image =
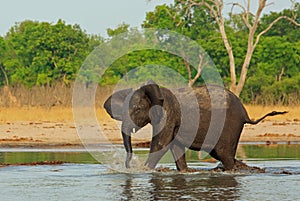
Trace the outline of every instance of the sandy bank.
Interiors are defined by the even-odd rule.
[[[79,137],[76,128],[81,129],[73,123],[72,108],[56,108],[49,110],[37,108],[30,108],[24,109],[16,108],[10,109],[0,108],[0,147],[50,147],[60,146],[63,147],[82,147],[82,142],[98,144],[103,143],[122,144],[122,138],[120,132],[120,123],[110,119],[102,109],[97,110],[97,117],[100,127],[95,134],[91,136],[90,140],[83,140],[79,138],[89,137],[81,133]],[[257,125],[246,125],[242,133],[240,142],[264,142],[268,143],[285,142],[300,142],[300,107],[286,108],[251,106],[247,106],[248,114],[253,118],[257,118],[270,111],[275,110],[289,110],[289,114],[283,116],[271,117]],[[146,142],[151,140],[151,127],[147,126],[133,136],[132,142],[135,144]],[[91,133],[96,129],[91,125],[84,125],[91,128]]]

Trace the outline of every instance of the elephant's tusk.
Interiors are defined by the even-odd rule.
[[[134,127],[131,134],[135,134],[136,133],[136,129]]]

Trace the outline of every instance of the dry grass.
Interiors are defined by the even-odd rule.
[[[53,122],[72,122],[73,120],[73,115],[72,108],[64,107],[53,107],[50,109],[38,107],[27,107],[25,108],[0,108],[0,122],[4,122],[25,121],[43,121],[48,122],[46,121]],[[102,108],[100,108],[96,110],[96,112],[98,120],[109,120],[110,118]]]
[[[49,109],[41,107],[27,107],[21,108],[14,107],[10,108],[0,108],[0,122],[27,121],[39,121],[62,122],[68,122],[73,121],[73,117],[72,108],[68,107],[53,107]],[[267,106],[249,105],[245,105],[246,108],[250,117],[250,118],[257,119],[265,114],[274,110],[279,111],[288,111],[288,114],[271,117],[268,119],[284,121],[289,120],[300,119],[300,106]],[[110,118],[107,114],[102,108],[97,108],[96,112],[98,120],[103,121],[110,120]]]
[[[0,108],[0,121],[9,121],[7,122],[16,121],[58,121],[56,122],[65,121],[72,121],[73,119],[72,109],[70,108],[53,108],[49,109],[37,107],[27,107],[23,108]]]
[[[0,121],[41,121],[62,122],[73,121],[72,102],[73,84],[69,87],[58,83],[57,85],[49,87],[34,87],[30,89],[24,87],[8,88],[4,87],[0,88]],[[285,121],[288,120],[300,119],[300,105],[296,106],[272,106],[250,105],[245,105],[250,118],[256,119],[273,110],[280,111],[288,111],[288,114],[268,118],[268,119]],[[110,118],[105,111],[101,107],[109,95],[113,92],[114,86],[107,86],[105,87],[98,87],[96,92],[95,101],[97,109],[96,113],[99,121],[105,120],[110,120]],[[89,97],[94,97],[94,91],[91,91]],[[89,92],[84,86],[81,90]]]
[[[300,117],[300,106],[270,106],[252,105],[245,105],[246,109],[247,110],[250,117],[251,118],[256,119],[272,111],[288,111],[288,113],[284,115],[280,115],[272,117],[268,117],[268,119],[283,121],[298,119],[299,121]]]

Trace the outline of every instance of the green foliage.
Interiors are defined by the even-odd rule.
[[[294,26],[290,23],[292,22],[283,19],[279,21],[264,35],[267,36],[283,36],[287,37],[288,41],[291,42],[296,42],[300,40],[300,36],[299,31],[300,33],[300,27]],[[295,5],[295,9],[284,9],[283,11],[279,12],[272,12],[268,14],[265,14],[261,19],[261,26],[259,27],[260,31],[261,31],[268,27],[270,23],[280,16],[287,16],[294,19],[299,23],[300,19],[300,3],[296,3]]]
[[[10,29],[6,36],[0,38],[0,85],[25,85],[29,87],[36,85],[51,85],[57,82],[63,82],[67,85],[75,79],[79,70],[87,56],[94,57],[96,61],[98,55],[89,55],[97,47],[104,42],[112,41],[112,47],[106,49],[113,55],[117,55],[112,64],[106,70],[103,77],[99,80],[99,74],[102,66],[97,62],[86,64],[95,68],[86,70],[78,77],[86,83],[97,82],[103,85],[115,85],[119,80],[131,82],[139,82],[143,79],[152,78],[166,82],[177,76],[188,80],[185,60],[173,54],[158,50],[143,50],[131,52],[117,59],[118,51],[123,49],[122,44],[113,42],[113,38],[121,34],[128,33],[128,39],[125,43],[134,43],[142,39],[137,30],[124,23],[114,29],[108,28],[107,33],[109,37],[106,41],[101,36],[89,35],[82,30],[79,25],[69,25],[60,19],[57,23],[53,24],[45,22],[29,21],[18,23]],[[267,33],[262,36],[252,58],[248,73],[248,77],[241,98],[246,102],[260,103],[264,104],[275,103],[289,104],[300,97],[300,28],[292,25],[289,21],[282,19],[275,24]],[[188,16],[186,12],[176,10],[184,1],[174,1],[174,5],[165,5],[157,6],[153,12],[147,12],[142,28],[155,28],[163,30],[171,30],[184,35],[197,42],[208,54],[213,61],[225,84],[230,82],[229,62],[228,55],[216,23],[208,11],[196,6]],[[229,13],[229,18],[225,20],[227,36],[233,49],[236,65],[237,79],[244,60],[248,42],[247,35],[248,29],[244,24],[241,14]],[[273,20],[282,15],[296,17],[295,21],[300,22],[300,4],[296,3],[295,10],[287,9],[280,12],[273,12],[266,14],[261,18],[258,32],[266,29]],[[181,49],[181,43],[171,38],[161,41],[164,46],[172,45]],[[192,47],[180,55],[193,55],[198,58]],[[203,80],[199,78],[195,84],[200,84]],[[196,75],[196,70],[192,69],[192,76]],[[103,51],[102,56],[110,55]],[[179,78],[178,82],[183,82]],[[175,71],[176,75],[171,73]]]
[[[263,36],[252,58],[246,83],[244,90],[241,96],[245,102],[253,102],[265,104],[270,104],[278,103],[287,104],[291,103],[291,97],[299,97],[299,84],[297,85],[300,74],[300,53],[299,48],[300,38],[300,28],[290,23],[289,21],[282,19],[275,24],[270,31]],[[142,26],[148,28],[164,28],[184,34],[197,41],[207,52],[214,62],[224,80],[225,84],[230,82],[229,62],[228,55],[224,46],[222,39],[215,22],[205,10],[198,7],[193,7],[192,12],[189,17],[183,13],[175,14],[174,6],[163,5],[156,7],[155,11],[147,13],[146,18]],[[229,13],[230,18],[226,19],[226,32],[232,46],[235,59],[237,76],[239,77],[239,73],[243,64],[247,49],[248,40],[247,35],[248,30],[243,21],[242,14]],[[263,16],[258,31],[260,32],[267,28],[271,22],[280,16],[284,15],[293,18],[298,22],[300,21],[300,4],[295,4],[295,10],[286,9],[281,12],[272,12]],[[249,18],[250,22],[254,19]],[[175,5],[179,2],[175,1]]]
[[[165,3],[164,5],[158,6],[157,6],[153,12],[150,12],[146,13],[146,18],[143,23],[142,26],[144,28],[154,28],[167,29],[175,31],[179,31],[183,29],[183,27],[178,27],[177,24],[180,23],[180,17],[178,16],[173,19],[173,16],[175,16],[175,10],[173,6],[167,6]]]
[[[146,75],[139,78],[135,78],[133,80],[140,81],[140,79],[147,77],[147,73],[153,74],[156,72],[157,78],[152,80],[157,80],[161,75],[162,71],[156,66],[163,66],[167,68],[171,68],[179,74],[187,79],[187,75],[186,73],[183,59],[169,53],[163,51],[155,50],[143,50],[139,51],[136,51],[123,56],[114,62],[106,71],[100,82],[103,85],[109,84],[113,84],[119,81],[119,79],[124,78],[126,80],[133,79],[132,76],[128,78],[124,77],[124,76],[128,76],[128,73],[131,73],[131,71],[137,71],[134,69],[141,69],[134,74],[135,76],[140,75]],[[146,71],[150,71],[148,73]]]
[[[300,102],[298,96],[299,98],[300,92],[300,76],[296,76],[298,77],[284,79],[280,82],[275,82],[274,84],[267,86],[263,88],[263,92],[265,93],[265,99],[267,104],[282,104],[286,105],[293,104],[299,104]]]
[[[6,42],[4,38],[0,36],[0,85],[8,84],[4,82],[6,82],[6,76],[5,72],[4,63],[6,59],[7,46]]]
[[[100,41],[95,41],[96,37],[90,37],[77,25],[67,25],[64,21],[60,20],[55,24],[51,24],[46,22],[26,21],[18,23],[10,29],[5,38],[10,50],[7,54],[7,58],[3,65],[10,78],[10,83],[14,85],[19,84],[23,84],[30,87],[34,85],[38,85],[51,84],[57,81],[62,81],[67,84],[71,81],[75,79],[77,71],[88,54]]]
[[[129,25],[124,23],[121,24],[115,29],[108,28],[107,31],[108,36],[112,37],[122,33],[128,32],[129,28]]]
[[[246,83],[244,91],[241,97],[248,102],[250,101],[255,103],[266,104],[276,104],[274,103],[290,104],[291,100],[289,95],[294,96],[300,91],[299,85],[300,67],[300,41],[292,43],[288,41],[288,37],[274,36],[270,36],[264,38],[258,47],[254,57],[257,58],[255,63],[249,73],[249,77]]]
[[[145,80],[153,80],[163,86],[172,88],[177,86],[178,87],[186,86],[187,84],[186,80],[183,76],[173,69],[163,65],[159,65],[151,64],[150,65],[140,66],[130,71],[126,75],[119,83],[120,84],[134,86],[134,85],[139,86],[142,84],[144,84]]]

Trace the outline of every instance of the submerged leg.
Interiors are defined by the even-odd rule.
[[[145,165],[152,169],[154,169],[157,164],[162,157],[169,149],[170,148],[173,137],[172,128],[170,127],[164,128],[159,132],[157,132],[157,130],[161,130],[157,127],[153,126],[153,135],[150,148],[150,152],[147,160]]]
[[[149,155],[147,160],[145,164],[145,165],[151,169],[154,169],[157,164],[162,157],[168,150],[170,147],[171,146],[167,146],[160,149],[153,149],[152,146],[153,143],[152,142]]]
[[[235,159],[232,155],[227,153],[227,155],[225,151],[221,152],[222,151],[218,151],[215,149],[213,149],[210,153],[211,156],[222,163],[224,170],[229,170],[233,169],[235,163]]]
[[[182,145],[176,142],[175,142],[171,145],[170,149],[171,151],[176,164],[177,170],[180,171],[187,170],[188,168],[186,161],[185,154],[185,147]]]

